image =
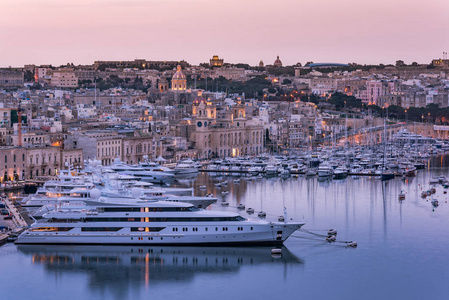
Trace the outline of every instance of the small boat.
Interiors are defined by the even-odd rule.
[[[285,220],[284,216],[279,216],[278,219],[279,222],[285,222]]]
[[[255,211],[253,208],[249,208],[245,211],[249,214],[253,214]]]
[[[205,190],[206,189],[206,185],[202,185],[200,186],[199,187],[200,190]]]
[[[425,191],[421,193],[421,197],[424,198],[426,198],[428,196],[426,191]]]
[[[435,199],[434,198],[431,202],[431,203],[434,207],[438,207],[439,205],[439,201]]]
[[[236,184],[239,184],[240,183],[240,179],[236,179],[232,181]]]
[[[333,229],[329,229],[328,234],[328,236],[336,236],[337,234],[337,230]]]
[[[400,201],[401,200],[405,200],[406,195],[404,191],[401,191],[398,197]]]
[[[317,171],[313,169],[309,169],[305,174],[308,178],[309,177],[316,176],[317,175]]]
[[[215,186],[217,188],[221,188],[221,183],[216,183]]]
[[[429,184],[436,184],[440,183],[439,178],[437,177],[433,177],[433,178],[429,180]]]
[[[443,184],[444,182],[448,182],[447,181],[446,177],[442,175],[443,176],[439,176],[438,179],[439,183]]]
[[[229,206],[229,202],[222,202],[221,205],[224,206]]]
[[[391,180],[389,179],[394,179],[395,176],[393,172],[387,171],[383,171],[385,172],[382,172],[381,176],[381,180],[384,181]]]
[[[263,218],[267,217],[266,216],[266,213],[264,211],[260,211],[259,213],[258,211],[258,217]]]
[[[239,204],[237,208],[240,210],[244,210],[245,209],[245,205],[241,203],[242,204]]]
[[[221,195],[222,193],[222,195],[226,195],[230,193],[227,191],[222,191]]]
[[[286,178],[290,177],[290,171],[285,169],[284,168],[281,172],[281,177]]]
[[[356,241],[352,241],[348,243],[347,242],[347,247],[356,248],[357,246],[357,242]]]
[[[336,236],[334,235],[326,237],[326,241],[330,243],[333,242],[337,241],[336,240]]]

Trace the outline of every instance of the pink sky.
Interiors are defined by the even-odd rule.
[[[138,58],[153,60],[185,60],[194,64],[205,62],[216,53],[227,62],[244,62],[255,66],[261,60],[271,65],[278,54],[285,65],[308,61],[323,62],[393,63],[400,58],[406,62],[429,63],[432,58],[441,58],[443,51],[449,52],[449,0],[280,0],[276,1],[256,0],[77,0],[72,2],[56,0],[0,0],[0,66],[22,66],[26,64],[50,64],[57,65],[72,62],[76,64],[90,64],[97,60],[131,60]]]

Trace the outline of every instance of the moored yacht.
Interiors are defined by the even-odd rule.
[[[196,163],[191,160],[185,160],[180,162],[175,166],[174,171],[174,173],[178,175],[189,174],[193,174],[198,173],[198,169],[202,166],[197,163]]]
[[[317,171],[319,177],[329,177],[333,175],[333,168],[327,164],[324,164],[324,163],[320,165]]]
[[[28,229],[19,236],[16,243],[21,244],[114,244],[159,245],[163,244],[174,245],[230,245],[281,244],[295,231],[305,224],[301,222],[270,222],[263,220],[248,220],[236,213],[228,212],[203,210],[194,208],[192,204],[161,201],[148,201],[137,199],[117,199],[113,202],[99,198],[92,201],[86,201],[84,206],[65,208],[63,204],[57,209],[46,213]]]

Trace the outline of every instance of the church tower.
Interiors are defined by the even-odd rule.
[[[171,85],[172,83],[171,87],[172,91],[179,92],[184,92],[186,91],[186,87],[187,81],[186,77],[182,71],[180,64],[179,66],[178,64],[176,73],[173,75]]]

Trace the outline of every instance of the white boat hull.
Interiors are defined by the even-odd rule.
[[[266,244],[270,245],[281,244],[295,231],[305,224],[301,222],[295,223],[274,222],[270,223],[266,222],[262,223],[258,222],[222,222],[218,225],[212,223],[208,224],[194,225],[191,223],[181,223],[174,225],[168,225],[165,223],[158,223],[154,222],[150,226],[166,228],[158,232],[126,232],[127,227],[117,232],[104,233],[106,232],[82,232],[79,224],[67,223],[66,227],[76,227],[68,232],[39,232],[27,230],[18,237],[16,244],[69,244],[114,245],[229,245],[261,245]],[[180,232],[181,228],[187,228],[186,232]],[[177,232],[172,231],[174,227],[179,229]],[[196,227],[199,231],[192,231]],[[243,228],[243,230],[238,230],[238,228]]]

